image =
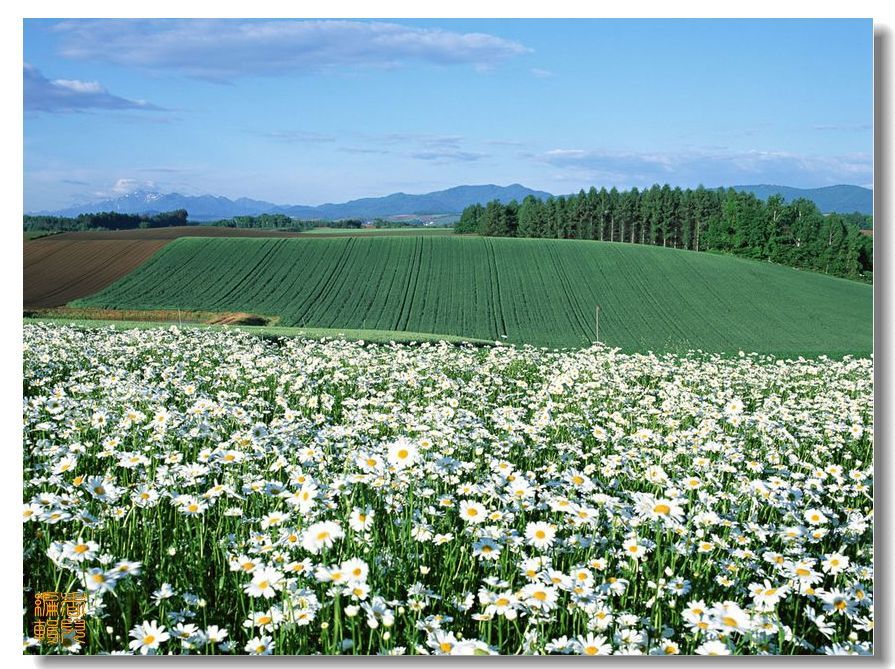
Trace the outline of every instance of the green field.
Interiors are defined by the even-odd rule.
[[[99,293],[71,304],[118,309],[179,309],[254,313],[278,317],[281,326],[435,333],[554,347],[584,347],[596,339],[594,307],[601,304],[599,340],[625,350],[682,351],[692,348],[715,352],[754,351],[778,355],[869,354],[872,349],[872,286],[764,263],[717,255],[636,245],[564,240],[432,237],[374,237],[265,239],[183,238],[172,242],[136,270]]]
[[[23,240],[32,240],[50,236],[53,235],[60,234],[59,232],[50,230],[25,230],[23,234]]]
[[[322,339],[326,338],[377,343],[415,343],[445,341],[451,343],[470,343],[476,345],[485,345],[493,342],[463,336],[428,333],[385,331],[338,328],[306,328],[271,326],[239,325],[223,325],[199,323],[179,323],[172,321],[151,321],[28,317],[22,319],[25,324],[49,323],[56,325],[65,325],[89,329],[108,328],[119,330],[136,330],[177,327],[182,330],[197,329],[205,329],[215,331],[240,331],[266,338],[292,337],[302,339]]]

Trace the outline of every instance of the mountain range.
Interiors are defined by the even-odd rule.
[[[851,185],[839,185],[808,189],[774,185],[752,185],[750,186],[733,186],[733,190],[753,192],[758,198],[765,200],[775,194],[782,196],[785,201],[789,202],[799,198],[804,198],[813,201],[824,214],[833,212],[846,213],[859,212],[865,214],[873,214],[873,191],[867,188]]]
[[[165,194],[154,192],[138,191],[117,198],[79,205],[55,211],[37,212],[48,215],[67,216],[105,211],[135,214],[148,214],[186,208],[191,220],[204,221],[230,218],[235,216],[277,213],[301,219],[324,219],[335,220],[349,218],[369,219],[388,216],[426,214],[457,214],[471,204],[488,202],[496,199],[506,203],[514,199],[520,201],[529,195],[541,198],[551,197],[549,193],[532,189],[516,184],[505,186],[485,185],[466,185],[423,194],[395,193],[387,196],[364,198],[341,203],[329,203],[316,206],[298,205],[282,205],[246,198],[231,200],[225,197],[208,195],[191,196],[174,193]]]
[[[316,206],[298,205],[281,205],[243,197],[233,200],[226,197],[209,195],[193,196],[171,193],[139,191],[117,197],[52,211],[32,212],[38,214],[71,217],[84,213],[111,211],[133,214],[149,214],[180,209],[188,210],[190,220],[205,221],[230,218],[236,216],[278,213],[301,219],[330,219],[358,218],[365,219],[402,215],[443,214],[458,214],[468,205],[496,200],[506,203],[514,199],[520,201],[529,195],[541,198],[551,197],[550,193],[530,189],[518,184],[503,186],[489,185],[465,185],[423,194],[395,193],[387,196],[363,198],[341,203],[329,203]],[[810,189],[770,185],[747,186],[733,186],[736,190],[753,192],[763,200],[776,192],[788,201],[801,197],[813,200],[824,213],[832,212],[849,213],[853,212],[872,213],[873,192],[869,189],[851,185],[841,185]]]

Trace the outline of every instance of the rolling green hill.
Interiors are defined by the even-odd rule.
[[[280,317],[279,325],[288,326],[429,332],[554,347],[583,347],[595,340],[595,305],[601,304],[599,340],[626,350],[682,351],[692,347],[715,352],[754,351],[779,355],[868,354],[872,349],[872,286],[750,260],[648,246],[565,240],[433,237],[297,239],[240,239],[182,238],[169,244],[144,264],[113,285],[73,305],[126,309],[181,309],[256,313]]]

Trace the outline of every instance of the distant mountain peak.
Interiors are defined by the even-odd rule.
[[[36,212],[48,215],[67,216],[104,211],[139,214],[186,208],[192,220],[198,221],[230,218],[242,215],[258,215],[264,213],[281,213],[297,218],[312,219],[374,218],[401,215],[444,214],[459,214],[467,206],[497,199],[505,203],[513,199],[522,200],[527,194],[542,198],[550,197],[549,193],[533,190],[515,183],[504,187],[492,184],[456,186],[448,189],[421,194],[395,193],[381,197],[362,198],[342,203],[328,203],[316,206],[298,205],[281,205],[245,197],[232,200],[224,196],[208,195],[193,196],[144,190],[135,191],[113,198],[77,205],[60,210]]]
[[[41,214],[67,216],[104,211],[138,214],[184,209],[188,211],[191,220],[198,221],[231,218],[235,216],[277,213],[304,219],[337,219],[354,218],[367,219],[400,215],[459,214],[467,206],[478,203],[483,204],[495,199],[505,203],[513,199],[520,201],[529,195],[544,199],[550,197],[550,193],[530,189],[518,183],[505,186],[492,184],[462,185],[422,194],[394,193],[386,196],[362,198],[340,203],[328,203],[316,206],[298,205],[281,205],[245,197],[232,200],[223,196],[206,194],[196,196],[147,190],[139,190],[116,197],[54,211],[36,212]],[[802,197],[814,201],[823,212],[849,213],[853,212],[872,213],[873,191],[859,186],[838,185],[809,189],[804,189],[766,184],[731,187],[736,190],[754,192],[761,200],[778,193],[788,201]]]
[[[767,184],[735,186],[730,187],[738,191],[751,192],[761,199],[766,199],[773,195],[780,195],[787,202],[800,198],[804,198],[813,201],[823,213],[851,213],[856,211],[865,214],[873,214],[873,190],[859,186],[842,184],[807,189]]]

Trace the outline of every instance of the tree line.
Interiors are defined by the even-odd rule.
[[[355,219],[335,221],[321,220],[299,220],[284,214],[261,214],[253,216],[240,216],[209,222],[208,225],[223,227],[276,230],[294,232],[301,232],[321,227],[345,229],[360,229],[364,222]]]
[[[401,221],[392,221],[381,218],[376,218],[367,223],[359,219],[342,219],[338,220],[316,219],[302,220],[293,218],[284,214],[262,214],[254,216],[237,216],[232,218],[213,221],[207,224],[215,226],[241,228],[264,229],[297,232],[307,231],[318,228],[337,229],[360,229],[366,225],[375,228],[403,228],[422,227],[421,222]]]
[[[861,233],[861,228],[872,227],[872,220],[861,213],[823,215],[811,200],[799,199],[786,203],[780,195],[761,200],[751,193],[729,189],[685,189],[654,185],[650,189],[611,190],[591,188],[576,195],[553,197],[542,200],[530,195],[520,202],[476,204],[465,208],[455,228],[457,232],[494,236],[578,239],[658,245],[673,248],[727,253],[850,278],[872,280],[872,238]]]
[[[182,209],[150,215],[126,214],[115,212],[104,212],[80,214],[76,217],[66,217],[39,215],[24,215],[24,231],[38,231],[61,232],[92,230],[117,230],[143,228],[155,228],[187,225],[188,214],[186,210]]]

